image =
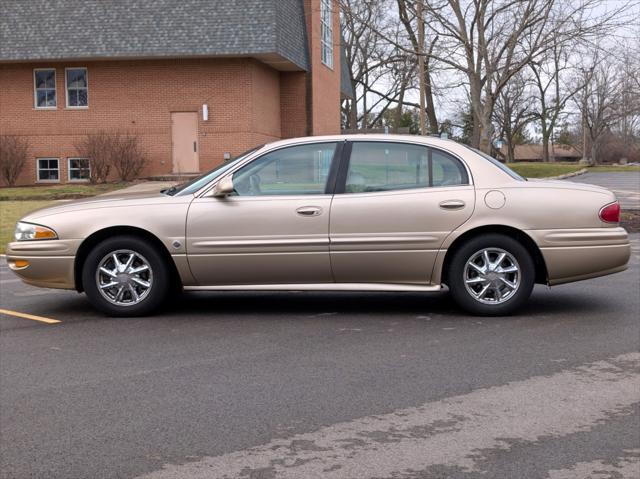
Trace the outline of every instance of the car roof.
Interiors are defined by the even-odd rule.
[[[390,142],[397,141],[402,142],[421,143],[427,145],[440,146],[444,148],[459,144],[453,140],[431,136],[392,134],[347,134],[343,135],[328,135],[300,137],[280,140],[264,145],[270,148],[275,147],[306,143],[334,141],[386,141]]]

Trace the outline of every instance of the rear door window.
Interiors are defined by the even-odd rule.
[[[458,159],[443,151],[420,145],[388,142],[353,142],[345,182],[345,193],[357,193],[389,191],[419,188],[466,185],[470,183],[465,167]]]

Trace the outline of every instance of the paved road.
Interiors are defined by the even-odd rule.
[[[623,209],[640,209],[640,171],[629,171],[627,172],[591,173],[584,174],[569,179],[570,181],[593,184],[605,187],[615,192]]]
[[[640,236],[634,235],[633,267],[624,273],[551,289],[537,286],[529,306],[516,318],[471,318],[456,311],[446,295],[273,293],[235,294],[202,293],[186,295],[155,318],[107,319],[93,312],[82,295],[23,287],[2,264],[0,271],[2,307],[61,320],[57,325],[0,315],[0,478],[141,478],[152,479],[177,478],[506,478],[638,478],[640,469]]]

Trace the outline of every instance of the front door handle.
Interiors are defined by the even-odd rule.
[[[447,210],[454,210],[464,208],[466,204],[464,201],[460,200],[446,200],[439,203],[440,208]]]
[[[301,215],[302,216],[317,216],[321,214],[322,214],[322,208],[314,206],[305,206],[296,209],[297,214]]]

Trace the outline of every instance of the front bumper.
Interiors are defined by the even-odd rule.
[[[530,230],[526,232],[537,242],[546,264],[549,284],[554,285],[587,279],[623,271],[627,269],[631,251],[627,232],[622,228],[598,228],[563,230]]]
[[[43,240],[39,241],[11,242],[7,246],[6,258],[9,268],[26,283],[34,286],[61,289],[75,289],[75,275],[74,270],[75,256],[81,240]],[[17,261],[25,261],[29,264],[25,266],[16,265]]]

